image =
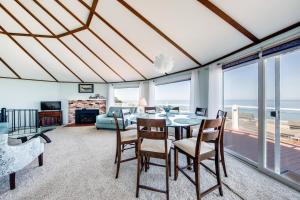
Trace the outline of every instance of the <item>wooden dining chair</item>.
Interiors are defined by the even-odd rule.
[[[180,110],[179,107],[174,107],[172,108],[171,108],[170,112],[178,112],[178,114]]]
[[[224,124],[222,126],[221,133],[220,150],[220,161],[222,164],[222,166],[225,177],[228,177],[226,167],[225,161],[224,148],[224,128],[226,120],[227,114],[227,112],[220,110],[218,110],[217,114],[216,119],[224,119]],[[198,131],[195,129],[193,129],[191,133],[192,136],[196,136],[198,135]],[[208,142],[209,144],[209,141]]]
[[[197,138],[188,138],[180,140],[174,142],[175,149],[174,158],[174,180],[177,180],[179,171],[184,175],[195,185],[196,189],[197,200],[199,200],[204,196],[209,193],[218,188],[221,196],[223,196],[222,186],[220,172],[219,152],[221,137],[221,129],[225,119],[213,119],[211,120],[203,120],[199,129],[199,133]],[[200,190],[200,164],[216,176],[217,184],[214,186],[201,193]],[[179,152],[187,156],[193,160],[193,164],[195,175],[194,181],[184,170],[189,166],[183,167],[179,167],[178,162],[178,158]],[[215,164],[215,172],[207,166],[201,162],[210,158],[214,156]],[[214,141],[214,145],[212,146],[204,141]],[[205,132],[205,130],[214,130],[209,132]]]
[[[205,108],[197,107],[195,111],[195,115],[200,116],[206,116],[207,114],[207,108]]]
[[[226,112],[222,110],[218,110],[216,119],[224,119],[224,123],[222,125],[221,132],[220,149],[220,156],[223,169],[225,177],[228,177],[226,167],[225,161],[224,148],[224,132],[225,124],[227,116],[227,112]]]
[[[114,114],[114,118],[116,129],[116,140],[117,138],[116,145],[116,150],[115,159],[114,163],[117,164],[117,169],[115,178],[117,179],[119,174],[120,166],[121,163],[133,160],[137,158],[137,130],[131,129],[132,130],[122,131],[121,133],[119,126],[118,119],[116,114]],[[135,157],[130,158],[123,160],[121,158],[122,152],[126,150],[133,149],[131,148],[135,148]],[[126,149],[126,146],[130,146],[128,147]]]
[[[147,113],[156,113],[156,107],[144,107],[144,112]]]
[[[170,154],[171,142],[168,138],[168,134],[165,119],[144,119],[138,118],[137,120],[138,142],[137,147],[138,145],[137,152],[137,178],[136,193],[136,197],[140,196],[139,195],[139,189],[145,189],[157,192],[165,193],[167,197],[167,200],[169,199],[169,186],[170,164]],[[150,165],[161,167],[165,167],[166,177],[166,190],[163,190],[140,184],[140,177],[142,169]],[[150,162],[150,158],[154,158],[161,159],[165,160],[165,165]],[[143,158],[146,158],[144,164],[143,162]]]
[[[181,134],[181,138],[183,138],[183,130],[186,130],[186,136],[187,138],[190,137],[197,135],[194,133],[198,132],[199,126],[194,126],[192,127],[182,127]],[[196,107],[195,111],[195,115],[198,116],[203,116],[203,117],[207,115],[207,108],[197,107]]]

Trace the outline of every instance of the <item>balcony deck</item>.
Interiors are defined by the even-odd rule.
[[[226,148],[231,150],[255,162],[258,162],[258,139],[257,134],[253,133],[249,131],[235,131],[226,129],[224,136],[224,144]],[[293,174],[298,179],[300,176],[300,141],[286,142],[280,142],[281,150],[281,174]],[[274,169],[274,140],[270,139],[267,139],[267,165],[269,169]]]

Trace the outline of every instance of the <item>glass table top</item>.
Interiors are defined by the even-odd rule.
[[[166,119],[166,125],[169,127],[182,127],[191,126],[200,125],[203,119],[206,119],[206,117],[200,116],[198,116],[193,113],[167,113],[169,114],[161,113],[155,113],[151,114],[145,113],[137,113],[129,116],[129,121],[133,122],[131,123],[135,123],[137,122],[137,118],[150,119]]]
[[[33,136],[41,134],[55,129],[57,127],[55,126],[49,126],[45,127],[41,127],[36,129],[35,128],[29,129],[24,129],[10,133],[8,135],[9,138],[14,139],[18,139],[24,137],[33,137]]]

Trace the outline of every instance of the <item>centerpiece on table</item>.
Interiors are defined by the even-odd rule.
[[[165,105],[162,107],[165,112],[165,115],[168,116],[173,107],[174,106],[167,105]]]

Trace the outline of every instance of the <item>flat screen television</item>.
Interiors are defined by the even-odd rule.
[[[59,101],[43,101],[45,102],[41,102],[41,110],[61,110],[61,102]]]

